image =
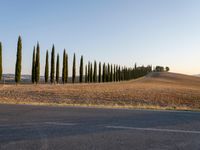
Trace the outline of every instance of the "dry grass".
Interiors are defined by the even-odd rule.
[[[0,103],[7,103],[32,104],[39,104],[62,105],[69,105],[88,106],[111,107],[139,108],[168,109],[200,109],[200,78],[198,77],[188,76],[179,74],[169,73],[152,73],[147,76],[136,80],[126,82],[116,83],[92,84],[79,84],[71,85],[73,84],[59,85],[17,85],[0,85]]]

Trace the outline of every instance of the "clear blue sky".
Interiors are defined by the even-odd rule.
[[[33,47],[39,40],[41,48],[41,75],[44,74],[45,53],[47,49],[51,50],[53,42],[56,48],[56,52],[59,53],[62,61],[62,55],[64,47],[69,54],[69,60],[71,65],[73,52],[77,53],[77,65],[79,62],[80,54],[84,55],[85,62],[89,60],[93,61],[95,59],[99,61],[130,66],[136,62],[140,65],[157,65],[170,66],[171,71],[189,74],[200,74],[200,0],[16,0],[1,0],[0,19],[0,40],[3,44],[3,59],[4,73],[14,73],[16,54],[16,47],[18,35],[22,35],[23,45],[23,59],[22,74],[31,74],[32,53]]]

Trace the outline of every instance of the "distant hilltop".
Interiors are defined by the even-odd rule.
[[[200,77],[200,74],[197,74],[193,76]]]

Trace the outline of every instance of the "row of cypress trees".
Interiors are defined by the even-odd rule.
[[[85,83],[95,83],[100,82],[98,83],[105,82],[116,82],[121,81],[128,80],[140,77],[146,74],[151,71],[151,66],[147,67],[139,67],[134,69],[132,68],[122,67],[119,65],[114,65],[107,63],[109,64],[104,63],[102,67],[102,65],[100,61],[98,67],[98,73],[97,70],[97,63],[95,60],[93,65],[92,62],[87,62],[89,63],[85,65],[85,75],[84,73],[84,69],[83,54],[80,59],[79,76],[79,82],[82,83],[85,81]],[[53,83],[59,83],[60,70],[59,69],[60,67],[59,54],[57,54],[56,66],[55,70],[55,47],[53,44],[51,55],[51,63],[50,82]],[[67,54],[65,49],[64,48],[63,55],[62,82],[63,84],[68,83],[68,54]],[[45,73],[44,75],[45,79],[45,83],[48,83],[49,77],[49,60],[48,49],[46,52],[46,56]],[[76,57],[75,52],[73,56],[72,71],[72,83],[76,83]],[[33,52],[33,65],[31,66],[34,66],[34,61],[36,65],[37,63],[37,56],[36,59],[36,63],[35,60],[35,49]],[[32,69],[32,77],[36,76],[35,75],[34,72],[38,75],[36,71],[35,72],[34,67]],[[56,77],[54,78],[55,71],[56,69]]]
[[[152,71],[152,67],[151,66],[143,67],[145,66],[137,67],[136,65],[132,68],[122,67],[119,65],[113,65],[108,63],[108,64],[99,62],[97,68],[97,63],[95,60],[93,65],[92,61],[85,65],[85,75],[84,72],[84,64],[83,57],[82,55],[80,59],[79,78],[79,82],[81,83],[85,82],[86,83],[117,82],[121,81],[134,79],[143,76]],[[49,53],[47,49],[46,54],[45,68],[44,77],[45,83],[51,82],[52,83],[59,83],[60,75],[60,69],[59,71],[60,65],[59,54],[57,54],[57,58],[55,62],[55,47],[53,44],[51,54],[51,58],[50,67],[49,64]],[[32,79],[31,77],[32,83],[38,84],[40,81],[40,46],[38,41],[36,47],[34,46],[33,50],[32,63]],[[19,83],[21,79],[21,74],[22,52],[22,40],[20,36],[18,37],[17,50],[17,54],[15,70],[15,83]],[[63,84],[68,83],[68,53],[67,55],[65,48],[63,52],[62,76],[62,82]],[[76,83],[76,57],[75,52],[73,56],[72,77],[72,83]],[[0,81],[2,78],[2,44],[0,41]],[[50,73],[50,80],[49,77],[49,71]],[[97,70],[98,67],[98,72]]]

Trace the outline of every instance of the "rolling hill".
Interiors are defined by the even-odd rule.
[[[81,84],[51,85],[47,84],[35,85],[28,84],[15,86],[16,85],[0,85],[0,103],[6,103],[35,104],[68,105],[76,105],[110,107],[120,107],[141,108],[178,109],[200,109],[200,78],[198,77],[185,75],[181,74],[173,73],[162,72],[162,73],[153,72],[144,77],[138,79],[125,82],[116,83],[86,84]]]

